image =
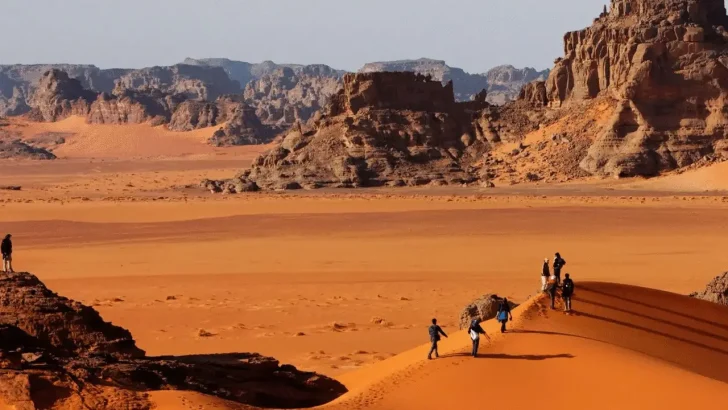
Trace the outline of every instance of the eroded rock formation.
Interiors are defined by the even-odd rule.
[[[545,79],[548,74],[548,70],[538,72],[532,68],[518,69],[509,65],[495,67],[483,74],[470,74],[459,68],[449,66],[443,61],[423,58],[416,60],[406,60],[370,63],[365,65],[359,72],[365,73],[372,72],[413,72],[429,76],[434,80],[447,84],[449,81],[453,81],[455,97],[457,101],[469,101],[474,99],[477,94],[483,90],[487,90],[487,101],[492,104],[502,104],[516,99],[522,86],[534,80]]]
[[[481,321],[486,321],[495,318],[497,314],[499,305],[504,299],[495,294],[487,294],[477,299],[465,307],[461,313],[459,320],[459,329],[467,329],[472,321],[472,320],[477,318]],[[509,306],[513,309],[519,305],[510,301],[509,302]]]
[[[345,392],[345,387],[331,379],[313,373],[301,372],[290,366],[281,366],[276,360],[253,354],[237,354],[149,358],[135,343],[129,331],[104,321],[94,309],[60,296],[47,289],[35,276],[25,273],[0,274],[0,405],[21,409],[151,409],[145,393],[152,390],[191,390],[258,407],[295,408],[316,406],[332,400]]]
[[[242,96],[222,96],[211,102],[189,98],[181,94],[168,94],[156,88],[127,89],[120,85],[110,93],[97,93],[84,89],[78,80],[70,78],[65,72],[55,69],[47,72],[41,79],[32,103],[34,107],[29,115],[30,119],[37,121],[57,121],[73,115],[85,117],[87,122],[95,124],[128,124],[149,123],[153,125],[167,124],[168,128],[174,131],[184,131],[215,126],[222,126],[211,137],[211,142],[217,145],[259,144],[268,142],[283,128],[264,125],[256,116],[255,111],[244,103]]]
[[[244,95],[246,103],[255,108],[256,115],[265,124],[281,128],[287,128],[299,121],[306,122],[318,111],[325,107],[330,97],[336,93],[341,87],[341,72],[334,70],[327,66],[305,66],[296,69],[287,67],[280,68],[249,83],[245,88]]]
[[[485,101],[485,93],[481,93],[475,101],[460,103],[455,102],[452,84],[443,85],[422,75],[407,72],[388,73],[347,74],[344,78],[344,86],[331,100],[323,114],[316,117],[308,124],[294,126],[277,147],[257,159],[252,168],[241,173],[235,180],[221,184],[237,191],[236,186],[246,187],[253,183],[264,189],[284,189],[332,187],[423,185],[429,184],[438,185],[472,183],[479,179],[477,166],[489,142],[476,121],[489,106]],[[206,182],[207,188],[216,190]]]
[[[595,20],[592,26],[583,30],[567,33],[564,38],[565,56],[557,60],[547,80],[525,89],[522,95],[526,100],[556,108],[605,99],[615,107],[609,119],[589,130],[596,137],[580,165],[591,174],[623,176],[655,175],[662,171],[687,166],[709,154],[726,154],[728,111],[726,107],[726,94],[728,90],[728,33],[725,28],[728,21],[723,0],[612,0],[610,9]]]
[[[716,277],[706,286],[705,290],[691,294],[690,296],[700,299],[719,304],[728,305],[728,271],[722,275]]]

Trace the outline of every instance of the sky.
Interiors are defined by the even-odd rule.
[[[274,61],[278,63],[327,64],[338,69],[355,70],[368,62],[426,57],[444,60],[451,66],[475,73],[502,64],[542,69],[551,67],[555,58],[563,54],[563,33],[588,27],[609,0],[245,0],[1,0],[0,5],[0,64],[63,63],[94,64],[103,68],[135,68],[181,62],[184,58],[222,57],[249,62]]]

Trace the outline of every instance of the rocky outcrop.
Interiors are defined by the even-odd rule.
[[[724,305],[728,305],[728,271],[722,275],[715,277],[706,287],[703,291],[694,293],[690,295],[692,297]]]
[[[458,101],[472,101],[478,93],[485,89],[488,93],[487,101],[492,104],[500,105],[517,98],[522,87],[529,82],[540,79],[545,79],[548,74],[548,70],[540,71],[531,68],[519,69],[509,65],[495,67],[483,74],[470,74],[461,69],[448,66],[444,61],[424,58],[416,60],[406,60],[386,62],[367,63],[359,72],[365,73],[372,72],[413,72],[425,75],[429,75],[432,79],[446,84],[451,81],[453,82],[455,96]]]
[[[318,111],[325,107],[330,97],[336,93],[341,87],[341,72],[320,64],[319,66],[306,66],[295,69],[287,67],[280,68],[251,82],[245,87],[244,96],[246,103],[255,108],[256,115],[265,124],[282,128],[287,128],[297,122],[306,122]]]
[[[544,81],[548,76],[549,70],[538,71],[533,68],[528,67],[521,69],[516,68],[511,65],[501,65],[493,68],[487,71],[484,75],[487,81],[488,101],[497,105],[502,105],[506,103],[517,99],[522,89],[528,84],[535,81]]]
[[[461,103],[455,102],[452,83],[445,86],[422,75],[408,72],[388,73],[348,74],[343,78],[344,86],[331,100],[323,114],[316,117],[307,125],[299,124],[292,128],[274,149],[256,159],[251,169],[245,171],[224,186],[246,186],[252,182],[262,189],[287,189],[329,187],[424,185],[428,184],[439,185],[472,183],[479,179],[477,165],[487,147],[487,138],[475,121],[488,106],[483,92],[476,101]]]
[[[116,80],[116,88],[123,90],[129,90],[146,91],[150,89],[156,89],[166,94],[181,95],[188,99],[213,101],[220,96],[227,94],[238,94],[241,90],[241,84],[231,79],[223,69],[218,67],[210,67],[179,64],[168,67],[153,67],[130,71]]]
[[[499,305],[504,299],[494,294],[487,294],[477,299],[465,307],[461,313],[459,320],[459,329],[467,329],[472,321],[472,320],[477,318],[481,321],[487,321],[495,318],[497,314]],[[509,306],[513,309],[519,305],[510,301],[508,302]]]
[[[86,116],[92,103],[96,97],[96,93],[85,89],[78,80],[70,78],[66,72],[55,69],[46,72],[39,82],[38,87],[31,101],[33,108],[29,115],[32,120],[50,122],[56,121],[73,115]]]
[[[477,74],[471,74],[467,73],[461,69],[448,66],[445,61],[423,58],[416,60],[404,60],[384,62],[375,62],[364,65],[358,72],[362,73],[385,72],[412,72],[428,76],[432,79],[446,84],[452,80],[454,91],[455,98],[459,101],[471,101],[475,95],[483,90],[488,88],[488,81],[485,76]]]
[[[652,176],[664,171],[687,166],[710,154],[725,155],[728,118],[726,106],[728,87],[728,39],[726,11],[723,0],[612,0],[609,10],[599,16],[589,28],[564,35],[565,57],[559,58],[545,83],[547,104],[551,108],[569,108],[574,105],[603,100],[610,101],[614,108],[609,120],[596,122],[590,133],[596,137],[580,167],[593,174],[620,176]],[[523,96],[540,104],[542,95],[531,90]]]
[[[25,142],[17,140],[10,141],[0,141],[0,159],[21,159],[44,160],[48,160],[57,158],[54,154],[43,148],[34,146]]]
[[[50,70],[58,70],[67,73],[70,78],[78,80],[83,88],[100,92],[111,92],[114,88],[114,81],[129,71],[124,69],[113,69],[103,70],[91,65],[57,64],[51,65],[0,65],[0,115],[22,115],[32,110],[31,100],[43,75]]]
[[[335,381],[316,374],[298,371],[294,367],[280,364],[273,359],[247,353],[177,357],[147,357],[136,345],[129,331],[104,321],[94,309],[62,297],[49,290],[35,276],[25,273],[0,274],[0,404],[19,409],[116,409],[120,408],[151,409],[144,392],[155,390],[192,390],[257,407],[293,408],[310,407],[323,404],[334,399],[347,390]]]
[[[121,86],[117,87],[112,94],[105,93],[97,94],[92,91],[83,89],[78,80],[69,78],[65,72],[51,69],[41,80],[33,102],[35,107],[28,117],[37,121],[57,121],[73,115],[85,117],[90,124],[130,124],[149,123],[153,125],[167,124],[168,128],[174,131],[187,131],[207,127],[220,126],[211,137],[210,142],[218,146],[229,145],[258,144],[270,142],[282,128],[262,124],[255,114],[255,110],[245,104],[241,96],[221,96],[213,102],[192,99],[180,94],[167,94],[156,88],[140,90],[127,89]]]

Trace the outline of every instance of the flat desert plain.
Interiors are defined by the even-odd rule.
[[[351,391],[328,407],[346,409],[412,409],[493,406],[581,409],[713,407],[728,400],[728,309],[681,296],[700,289],[728,265],[723,244],[728,225],[728,198],[716,191],[702,195],[705,174],[675,176],[680,184],[673,191],[669,180],[553,187],[344,191],[288,194],[212,195],[190,187],[204,177],[232,176],[264,146],[233,153],[203,152],[192,157],[120,159],[67,158],[49,162],[1,162],[0,185],[23,185],[22,191],[0,191],[0,231],[13,233],[15,269],[36,273],[52,290],[95,307],[108,320],[129,329],[148,355],[256,352],[340,379]],[[513,332],[500,336],[494,322],[484,325],[494,339],[483,344],[479,360],[467,356],[470,340],[457,326],[462,307],[485,293],[494,293],[524,304],[514,312]],[[577,285],[574,316],[552,311],[537,296],[542,259],[560,251]],[[156,392],[151,395],[160,408],[242,408],[230,403],[184,392]],[[426,361],[429,321],[435,316],[450,337],[442,342],[440,360]],[[713,189],[721,189],[722,180],[713,178]]]

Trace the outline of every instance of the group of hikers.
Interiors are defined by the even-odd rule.
[[[13,273],[12,262],[12,239],[11,241],[12,236],[11,234],[7,234],[2,241],[0,245],[0,252],[2,253],[3,267],[3,272],[8,273]]]
[[[561,257],[560,253],[556,252],[553,261],[553,272],[551,269],[548,258],[545,258],[541,271],[541,284],[540,291],[549,294],[551,309],[555,310],[555,302],[558,295],[557,290],[561,288],[561,294],[564,304],[564,312],[572,312],[572,298],[575,286],[570,274],[566,273],[563,283],[561,279],[561,271],[567,262]],[[490,338],[482,327],[480,318],[473,318],[467,330],[472,342],[472,356],[477,357],[481,335],[485,336],[490,342]],[[438,343],[441,339],[441,336],[448,337],[447,335],[437,323],[437,319],[432,319],[432,324],[429,328],[429,333],[431,345],[427,358],[431,360],[434,352],[435,357],[439,359]],[[511,305],[507,298],[503,298],[499,303],[495,319],[501,324],[501,333],[507,332],[506,325],[509,320],[513,320],[511,309]]]

